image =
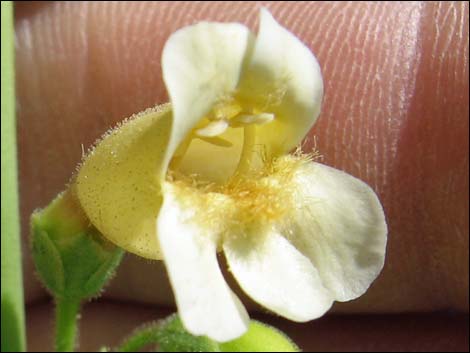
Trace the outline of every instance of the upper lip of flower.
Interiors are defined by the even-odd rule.
[[[219,136],[230,126],[249,126],[256,125],[256,145],[263,146],[263,152],[270,157],[279,156],[288,152],[299,144],[316,120],[320,111],[323,88],[321,73],[317,60],[308,48],[293,35],[278,24],[266,10],[262,8],[258,37],[254,37],[247,28],[240,24],[232,23],[226,24],[204,22],[178,30],[168,40],[163,50],[162,59],[163,77],[169,93],[173,112],[173,123],[165,160],[167,165],[182,142],[193,131],[192,137],[206,137]],[[203,117],[207,117],[205,126],[196,128]],[[226,173],[226,177],[234,171]]]
[[[306,321],[322,315],[334,301],[350,300],[362,295],[383,267],[387,230],[382,208],[374,192],[364,183],[342,172],[308,160],[303,156],[284,155],[299,143],[318,117],[323,91],[323,85],[318,63],[307,47],[281,26],[263,8],[257,39],[241,24],[202,23],[179,30],[169,38],[163,53],[163,72],[172,105],[144,112],[107,135],[85,159],[76,178],[76,192],[83,207],[92,222],[108,239],[126,249],[145,257],[164,260],[167,268],[183,323],[191,333],[225,341],[238,337],[246,330],[248,315],[223,278],[217,262],[217,250],[223,250],[231,270],[243,290],[257,302],[281,315],[296,321]],[[182,183],[177,174],[199,172],[208,184],[200,188],[199,179],[189,176],[189,183]],[[208,187],[214,181],[218,187]]]

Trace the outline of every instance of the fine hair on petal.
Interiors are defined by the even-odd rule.
[[[318,152],[304,153],[299,146],[293,154],[265,160],[261,168],[242,174],[236,174],[223,184],[204,180],[197,175],[188,175],[170,169],[167,175],[167,182],[171,184],[173,192],[183,208],[194,211],[192,221],[219,234],[221,240],[227,237],[244,237],[250,234],[258,234],[262,239],[266,225],[275,224],[282,227],[284,222],[289,220],[289,214],[296,206],[295,194],[297,186],[294,181],[295,174],[306,164],[317,158]]]

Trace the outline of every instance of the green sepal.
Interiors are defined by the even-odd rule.
[[[57,298],[84,299],[98,295],[121,261],[124,251],[110,243],[92,226],[81,209],[71,190],[70,189],[58,195],[49,206],[42,210],[35,211],[31,218],[32,240],[32,254],[40,278],[46,287]]]
[[[60,254],[54,243],[50,238],[47,232],[38,229],[33,231],[32,250],[34,261],[40,277],[43,283],[51,293],[63,293],[64,289],[64,270]]]

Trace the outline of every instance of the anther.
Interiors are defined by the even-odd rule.
[[[240,126],[252,124],[261,125],[268,123],[274,120],[274,114],[270,113],[261,113],[259,114],[241,114],[232,119],[231,120],[230,122],[232,126]]]
[[[228,122],[225,120],[216,120],[209,122],[205,127],[195,130],[195,134],[200,137],[214,137],[219,135],[226,131],[226,130],[229,126]]]
[[[197,136],[195,136],[201,140],[214,145],[221,147],[232,147],[233,145],[234,144],[225,139],[221,138],[217,136],[213,137]]]

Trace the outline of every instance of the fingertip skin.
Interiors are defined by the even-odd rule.
[[[468,311],[468,189],[468,119],[469,109],[468,58],[468,2],[350,2],[276,2],[259,4],[255,2],[54,2],[21,4],[16,5],[16,68],[20,189],[23,237],[27,236],[27,220],[34,209],[45,205],[64,187],[81,158],[82,146],[86,149],[105,131],[127,116],[168,100],[161,74],[161,52],[166,39],[177,29],[202,20],[243,23],[256,32],[259,8],[264,5],[279,23],[293,33],[314,52],[321,66],[325,84],[325,94],[319,120],[309,136],[324,157],[323,163],[345,171],[368,183],[378,194],[383,204],[389,227],[388,256],[383,273],[365,296],[353,302],[337,305],[336,310],[353,312],[388,312],[450,308]],[[30,256],[25,256],[25,275],[26,297],[31,300],[43,295],[34,279]],[[142,298],[154,297],[159,285],[135,277],[133,286],[140,288]],[[149,265],[125,262],[123,274]],[[120,285],[118,276],[107,294]],[[156,297],[156,302],[169,300]]]

